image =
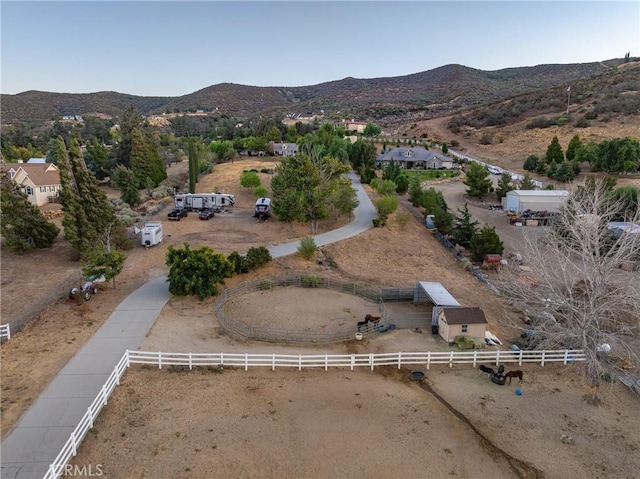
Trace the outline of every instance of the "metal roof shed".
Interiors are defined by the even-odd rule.
[[[438,325],[438,312],[445,308],[456,308],[461,306],[450,293],[438,282],[416,282],[414,289],[414,303],[429,301],[434,304],[432,315],[432,325]]]

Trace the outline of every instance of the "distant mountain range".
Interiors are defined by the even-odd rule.
[[[342,115],[368,121],[373,121],[405,114],[414,111],[428,112],[429,116],[436,116],[505,99],[517,95],[564,85],[613,69],[625,60],[614,59],[601,62],[574,64],[554,64],[486,71],[453,64],[422,72],[404,76],[367,79],[349,78],[310,86],[294,87],[260,87],[227,83],[217,84],[180,97],[145,97],[112,92],[80,94],[29,91],[14,95],[0,95],[0,112],[3,125],[18,122],[36,122],[53,120],[68,115],[96,115],[116,117],[132,104],[143,114],[148,115],[199,110],[224,114],[239,118],[270,114],[335,112],[340,111]]]

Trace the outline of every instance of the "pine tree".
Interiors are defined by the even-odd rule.
[[[462,182],[468,187],[466,190],[466,194],[472,197],[482,198],[488,194],[492,184],[492,182],[490,178],[488,169],[480,164],[475,162],[471,162],[466,171],[466,179]]]
[[[555,177],[556,181],[567,182],[572,181],[575,177],[574,171],[571,165],[567,161],[563,161],[557,171]]]
[[[120,140],[116,152],[116,163],[130,168],[130,159],[132,147],[132,134],[134,129],[138,129],[144,124],[144,119],[140,113],[136,109],[132,104],[124,113],[119,124]]]
[[[545,160],[547,164],[552,165],[557,163],[561,163],[564,159],[564,154],[561,147],[557,136],[553,136],[552,140],[547,149],[545,156]]]
[[[471,215],[469,212],[467,203],[465,203],[462,210],[458,208],[458,212],[462,215],[454,217],[453,237],[456,243],[466,248],[469,248],[473,239],[477,234],[477,229],[478,221],[471,221]]]
[[[528,174],[524,175],[524,176],[520,186],[521,191],[522,190],[535,190],[536,188],[535,184],[534,184],[532,179]]]
[[[503,173],[500,178],[496,190],[496,195],[498,200],[500,200],[507,195],[508,192],[514,190],[514,187],[511,182],[511,175],[508,173]]]
[[[582,145],[582,143],[579,136],[575,135],[570,141],[566,151],[566,159],[569,161],[573,161],[575,158],[576,152]]]
[[[194,142],[193,138],[189,138],[188,143],[188,156],[189,178],[189,193],[195,193],[198,174],[198,165],[196,151]]]
[[[0,169],[0,183],[1,221],[0,230],[7,246],[13,251],[20,252],[36,248],[46,248],[51,247],[60,229],[44,217],[38,207],[28,201],[27,197],[9,177],[5,169]]]
[[[483,260],[486,254],[502,254],[504,251],[504,245],[496,231],[494,226],[490,226],[485,224],[478,234],[471,241],[471,245],[472,256],[474,260],[479,261]]]

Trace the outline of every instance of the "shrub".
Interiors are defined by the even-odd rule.
[[[269,280],[264,280],[259,283],[259,289],[261,290],[265,290],[272,289],[273,287],[273,282]]]
[[[307,260],[311,260],[314,256],[316,252],[317,248],[316,244],[313,238],[308,236],[301,239],[300,244],[297,250],[300,255]]]
[[[247,260],[244,256],[239,254],[237,251],[233,251],[233,252],[229,254],[227,258],[232,265],[234,270],[235,274],[243,274],[249,272],[249,265]]]
[[[274,170],[273,169],[263,168],[259,171],[262,173],[269,174],[273,174]]]
[[[267,248],[263,246],[259,247],[252,247],[247,251],[246,257],[250,270],[253,270],[263,266],[273,260]]]
[[[267,188],[263,185],[260,185],[255,189],[254,194],[256,198],[261,198],[266,197],[268,196],[268,192]]]
[[[309,275],[306,275],[301,277],[301,283],[303,287],[310,288],[316,288],[321,284],[322,280],[320,276],[313,274]]]

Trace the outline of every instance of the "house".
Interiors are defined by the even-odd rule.
[[[569,192],[565,190],[514,190],[508,192],[506,196],[502,199],[503,209],[506,211],[512,211],[520,213],[526,210],[539,211],[558,212],[560,208],[569,196]]]
[[[458,308],[448,308],[440,310],[438,314],[438,325],[439,335],[450,344],[453,344],[456,336],[465,336],[485,339],[485,334],[487,321],[483,311],[477,307],[460,307]]]
[[[395,161],[404,169],[452,169],[454,160],[441,154],[427,150],[421,147],[398,147],[377,156],[376,163],[377,167],[383,167],[391,161]]]
[[[280,143],[270,142],[270,150],[274,156],[295,156],[298,152],[298,145],[295,143]]]
[[[27,162],[29,163],[5,164],[10,177],[21,189],[27,196],[30,202],[38,206],[54,201],[57,197],[61,188],[60,181],[59,170],[53,163],[37,163]]]
[[[343,126],[347,132],[354,131],[361,134],[365,132],[364,131],[367,125],[367,123],[360,122],[356,122],[356,121],[352,119],[353,120],[343,120],[341,126]]]

